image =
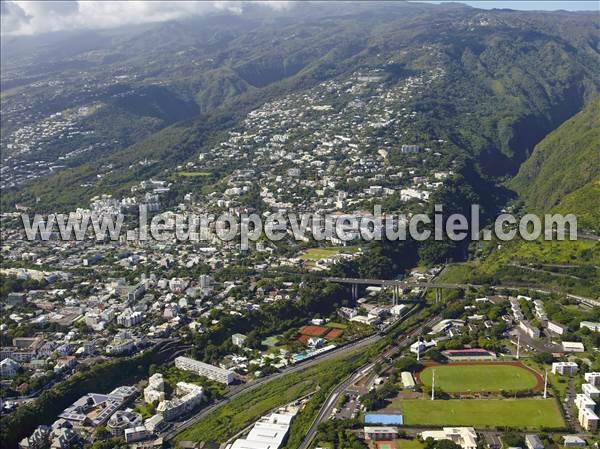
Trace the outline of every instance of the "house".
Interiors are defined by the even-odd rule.
[[[552,374],[566,375],[571,376],[576,374],[578,369],[577,363],[573,362],[553,362],[552,365]]]
[[[370,440],[395,440],[398,436],[398,432],[397,428],[393,427],[370,427],[365,426],[363,430],[365,440],[369,441]]]
[[[241,347],[243,346],[245,342],[247,337],[245,335],[238,333],[232,335],[232,343],[236,346]]]
[[[445,427],[440,431],[423,431],[420,435],[423,440],[430,438],[437,441],[444,440],[450,440],[459,445],[464,449],[477,449],[477,434],[473,427]]]
[[[0,362],[0,376],[3,378],[11,378],[17,376],[20,365],[16,362],[10,358],[6,358]]]
[[[544,449],[544,446],[542,442],[538,436],[534,434],[527,434],[525,435],[525,439],[526,447],[529,449]]]

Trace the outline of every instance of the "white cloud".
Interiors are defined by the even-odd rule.
[[[226,11],[238,14],[243,12],[244,2],[240,1],[51,1],[2,1],[1,8],[1,26],[3,35],[28,35],[54,31],[107,28],[132,24],[167,21],[211,12]],[[275,9],[283,9],[289,6],[289,1],[260,1],[255,3],[260,3]]]

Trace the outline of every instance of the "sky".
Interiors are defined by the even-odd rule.
[[[53,31],[106,28],[133,24],[157,22],[177,19],[192,15],[199,15],[211,12],[227,11],[239,14],[243,12],[243,1],[237,1],[80,1],[15,1],[1,0],[1,35],[30,35]],[[576,10],[599,10],[599,0],[589,1],[576,0],[572,1],[508,1],[480,0],[462,2],[478,8],[507,8],[527,10],[555,10],[559,9]],[[287,1],[254,1],[275,9],[284,9],[290,7],[293,2]]]

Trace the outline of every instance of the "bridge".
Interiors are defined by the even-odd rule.
[[[379,286],[388,288],[392,288],[392,300],[394,305],[398,302],[402,289],[413,288],[434,289],[436,293],[436,302],[441,301],[443,289],[458,289],[479,288],[484,286],[476,284],[464,284],[437,282],[425,282],[417,281],[395,280],[371,279],[355,278],[326,277],[326,281],[335,283],[348,284],[352,285],[352,294],[354,300],[358,298],[358,285]]]

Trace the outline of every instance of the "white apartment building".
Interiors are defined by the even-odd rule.
[[[143,321],[143,314],[138,311],[133,312],[131,309],[127,309],[121,313],[117,318],[117,324],[124,327],[131,327],[137,325]]]
[[[571,376],[577,373],[578,367],[577,363],[573,362],[553,362],[552,365],[552,374],[566,375]]]
[[[600,385],[600,372],[589,372],[584,374],[584,376],[585,382],[593,385],[596,386]]]
[[[180,356],[175,359],[175,366],[180,369],[193,372],[199,375],[228,385],[234,381],[234,373],[231,371],[186,357]]]
[[[149,404],[158,401],[162,401],[165,399],[164,386],[164,380],[162,374],[156,373],[150,377],[148,385],[144,390],[144,401]]]

